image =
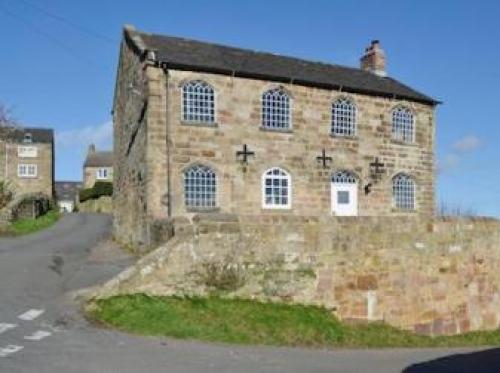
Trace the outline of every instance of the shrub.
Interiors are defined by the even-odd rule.
[[[91,199],[95,199],[96,198],[95,196],[94,189],[92,188],[86,188],[88,189],[84,189],[80,190],[79,194],[79,198],[80,202],[84,202]]]
[[[108,182],[96,181],[93,188],[95,193],[96,197],[97,198],[101,196],[112,196],[113,190],[113,184],[110,182]]]
[[[79,197],[80,202],[84,202],[91,199],[96,199],[102,196],[112,196],[113,190],[113,184],[110,182],[105,182],[97,181],[92,188],[89,188],[80,190]]]
[[[13,200],[14,194],[11,186],[9,182],[5,181],[0,181],[0,209],[4,208],[9,203]]]

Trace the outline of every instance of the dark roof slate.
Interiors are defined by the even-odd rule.
[[[175,37],[141,32],[125,27],[125,36],[135,47],[139,51],[143,53],[148,50],[156,51],[156,60],[168,68],[217,73],[243,77],[259,79],[339,90],[349,92],[411,100],[434,105],[440,102],[405,85],[390,77],[381,77],[361,69],[305,60],[296,58],[249,50]]]
[[[15,142],[22,143],[24,139],[26,134],[31,134],[32,138],[32,143],[47,143],[52,144],[54,141],[54,133],[53,129],[41,128],[19,127],[21,128],[0,128],[0,137],[4,136],[10,140]]]
[[[113,167],[113,152],[109,151],[96,151],[94,152],[90,152],[88,153],[84,163],[84,167]]]

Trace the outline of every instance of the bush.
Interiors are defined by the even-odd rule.
[[[79,194],[79,198],[80,202],[84,202],[91,199],[97,199],[102,196],[112,196],[113,192],[113,184],[110,182],[105,182],[97,181],[92,188],[82,189]]]
[[[12,187],[9,182],[5,181],[0,181],[0,209],[4,208],[8,204],[13,200],[14,194],[12,188]]]
[[[94,199],[95,197],[94,189],[92,188],[86,188],[88,189],[84,189],[80,190],[79,194],[79,198],[80,202],[84,202],[90,199]]]
[[[107,182],[97,181],[99,182],[95,182],[93,189],[97,197],[95,198],[99,198],[101,196],[112,196],[113,190],[113,185],[111,182]]]

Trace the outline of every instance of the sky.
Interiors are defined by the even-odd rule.
[[[379,39],[386,52],[389,75],[443,102],[437,109],[437,202],[451,209],[459,209],[481,215],[500,217],[500,27],[497,17],[500,12],[500,2],[447,0],[329,1],[239,1],[94,0],[78,1],[56,0],[0,0],[0,31],[2,46],[0,62],[0,102],[11,107],[16,118],[26,126],[52,127],[56,132],[56,180],[81,180],[83,158],[89,143],[94,142],[100,148],[112,148],[111,110],[122,25],[131,24],[141,30],[178,36],[356,67],[364,49],[372,39]]]

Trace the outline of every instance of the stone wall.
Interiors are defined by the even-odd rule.
[[[264,216],[217,215],[195,215],[192,220],[180,218],[169,221],[175,235],[166,243],[145,257],[99,290],[98,297],[121,293],[142,292],[159,295],[206,295],[213,292],[226,296],[321,305],[331,309],[343,320],[382,321],[401,328],[432,335],[464,333],[468,331],[494,329],[500,326],[500,221],[486,219],[421,220],[410,217],[321,218],[274,215]]]
[[[286,169],[292,176],[292,207],[283,213],[299,216],[331,216],[331,178],[334,172],[346,170],[356,174],[358,181],[358,209],[361,216],[409,215],[395,209],[392,202],[392,177],[403,171],[416,179],[416,211],[410,215],[433,216],[434,209],[434,108],[428,105],[385,98],[340,92],[291,84],[277,84],[266,81],[231,77],[222,75],[184,71],[168,70],[168,111],[170,142],[170,195],[172,216],[182,216],[189,212],[184,203],[183,172],[189,165],[201,164],[208,165],[216,170],[219,182],[218,201],[220,212],[247,215],[276,213],[262,208],[261,177],[266,170],[276,166]],[[182,84],[191,80],[204,80],[214,87],[216,94],[216,123],[207,125],[194,124],[182,121]],[[292,98],[292,129],[285,132],[270,131],[261,127],[261,98],[266,89],[282,86]],[[331,136],[331,103],[340,97],[349,97],[357,108],[357,135],[352,138]],[[415,118],[415,144],[403,144],[392,139],[391,111],[398,105],[405,105],[413,111]],[[374,183],[369,194],[364,193],[364,186],[371,182],[369,165],[376,156],[385,164],[385,173],[379,183]],[[236,151],[241,150],[244,143],[255,153],[245,168],[236,159]],[[325,170],[316,158],[321,154],[323,148],[333,159]],[[159,194],[154,205],[159,205]],[[166,179],[158,179],[158,185]]]
[[[83,174],[83,188],[92,188],[94,185],[96,181],[111,182],[113,182],[113,168],[111,167],[84,167]],[[99,169],[103,169],[103,168],[107,169],[108,177],[105,179],[97,179],[97,172]]]
[[[117,239],[136,246],[151,245],[151,228],[156,221],[177,216],[192,216],[192,211],[185,207],[183,173],[188,166],[199,164],[210,166],[216,171],[218,182],[218,212],[242,215],[274,215],[276,211],[262,208],[261,177],[265,170],[277,166],[286,169],[292,176],[292,207],[281,212],[286,216],[331,216],[331,177],[334,172],[342,170],[350,171],[357,176],[359,211],[360,216],[432,216],[434,209],[434,145],[435,135],[434,106],[369,95],[355,94],[292,84],[281,84],[263,80],[241,78],[224,75],[162,68],[155,63],[138,35],[125,32],[121,47],[114,103],[115,234]],[[212,85],[216,93],[216,123],[207,124],[183,122],[181,112],[182,84],[189,80],[203,80]],[[290,131],[269,131],[261,127],[261,97],[264,90],[280,86],[289,93],[292,101],[292,127]],[[357,107],[357,135],[351,138],[331,136],[331,105],[335,99],[348,96]],[[411,175],[416,181],[416,211],[405,212],[394,209],[392,198],[392,177],[401,172]],[[391,112],[397,105],[404,105],[413,111],[415,119],[415,144],[405,144],[392,139]],[[385,164],[385,172],[379,183],[372,183],[370,164],[376,156]],[[241,150],[245,143],[255,154],[244,167],[236,158],[236,151]],[[323,150],[334,159],[325,170],[316,158]],[[371,192],[365,193],[365,186],[371,183]]]
[[[98,213],[104,213],[111,214],[113,211],[112,197],[106,196],[102,196],[96,199],[90,199],[84,202],[78,203],[77,207],[79,212]]]
[[[146,164],[147,140],[146,118],[148,102],[146,75],[144,69],[144,60],[133,51],[128,43],[123,41],[120,50],[120,57],[115,94],[113,116],[114,135],[113,178],[113,198],[114,232],[116,239],[126,243],[141,245],[148,243],[147,191],[148,176]]]
[[[53,156],[53,151],[52,144],[46,143],[34,143],[29,145],[37,148],[37,156],[32,158],[23,158],[18,156],[18,147],[26,144],[11,142],[0,140],[0,180],[7,180],[11,182],[16,195],[19,196],[27,194],[41,193],[52,197],[54,193]],[[18,164],[33,164],[37,166],[37,173],[36,177],[18,177]]]

